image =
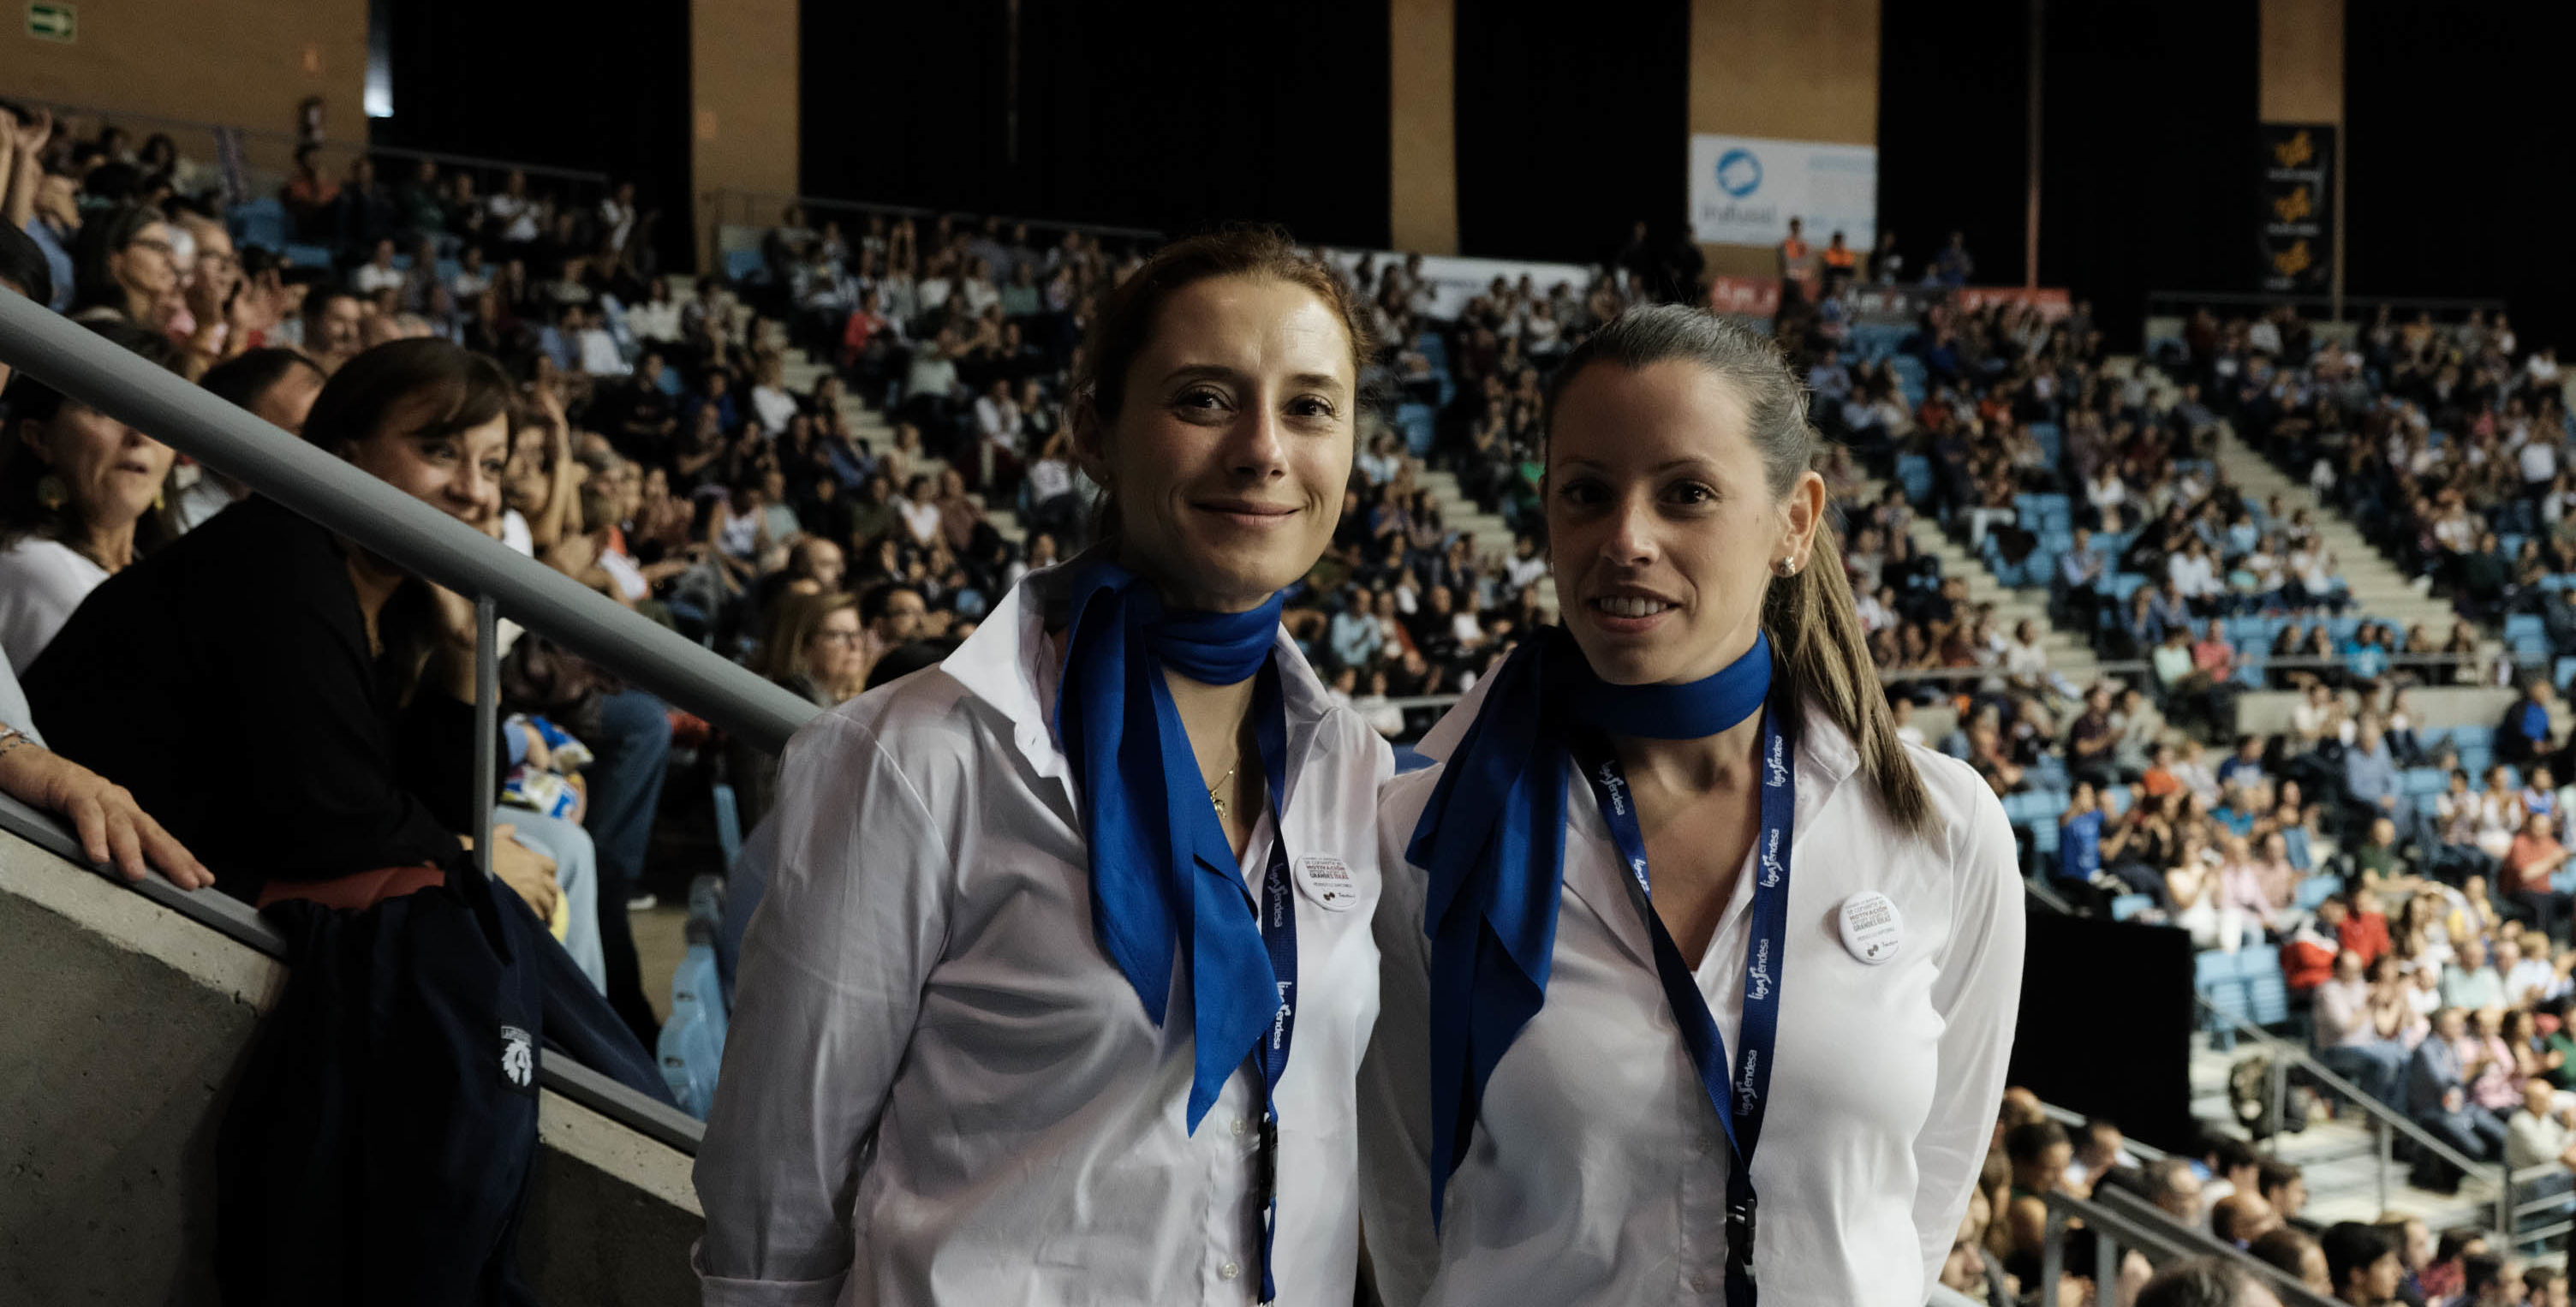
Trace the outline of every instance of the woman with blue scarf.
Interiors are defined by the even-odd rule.
[[[695,1256],[707,1304],[1286,1303],[1349,1307],[1358,1263],[1356,1074],[1377,1003],[1375,800],[1392,770],[1391,752],[1348,708],[1337,708],[1278,622],[1283,599],[1329,544],[1351,469],[1360,367],[1372,350],[1361,309],[1332,274],[1272,232],[1187,239],[1160,252],[1097,306],[1078,377],[1072,424],[1087,472],[1107,491],[1097,548],[1023,579],[949,659],[846,703],[795,737],[781,766],[774,879],[745,939],[725,1067],[695,1174],[708,1225]]]
[[[2014,1028],[2023,938],[2014,838],[1997,800],[1967,765],[1900,741],[1864,643],[1831,528],[1803,392],[1769,343],[1693,308],[1659,307],[1629,312],[1586,340],[1560,367],[1549,402],[1545,513],[1563,624],[1528,639],[1423,741],[1436,765],[1393,782],[1381,812],[1383,1008],[1362,1078],[1364,1210],[1378,1288],[1389,1305],[1723,1303],[1730,1307],[1919,1307],[1953,1242],[1987,1151]]]

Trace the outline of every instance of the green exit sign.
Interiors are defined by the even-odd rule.
[[[31,0],[27,7],[27,31],[31,37],[67,43],[74,42],[76,35],[76,6],[56,0]]]

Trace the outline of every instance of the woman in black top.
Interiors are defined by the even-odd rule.
[[[472,607],[265,498],[252,497],[96,589],[24,677],[38,722],[58,751],[122,782],[216,873],[217,888],[255,903],[271,880],[312,883],[390,867],[453,863],[472,818]],[[495,364],[442,341],[391,342],[347,362],[313,403],[304,438],[460,519],[487,530],[496,522],[507,438],[508,380]],[[551,862],[505,838],[495,849],[494,871],[545,920],[557,894]]]

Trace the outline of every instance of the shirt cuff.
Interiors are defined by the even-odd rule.
[[[840,1298],[847,1274],[806,1281],[775,1281],[727,1278],[709,1274],[703,1262],[703,1242],[691,1246],[690,1263],[701,1284],[701,1307],[835,1307]]]

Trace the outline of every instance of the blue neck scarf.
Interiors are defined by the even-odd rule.
[[[1272,657],[1285,594],[1244,613],[1173,612],[1165,608],[1152,586],[1113,562],[1088,564],[1073,580],[1072,622],[1055,711],[1056,732],[1071,764],[1090,864],[1095,922],[1100,941],[1158,1025],[1166,1018],[1176,948],[1187,946],[1194,1011],[1195,1068],[1187,1119],[1193,1132],[1230,1077],[1249,1056],[1280,1005],[1273,972],[1236,856],[1211,803],[1164,675],[1167,669],[1204,684],[1229,685],[1260,676],[1254,707],[1267,756],[1284,733],[1283,699]],[[1284,779],[1275,760],[1264,768],[1275,811],[1281,811]]]
[[[1617,686],[1599,680],[1571,638],[1557,627],[1521,645],[1498,672],[1477,717],[1455,747],[1414,832],[1406,857],[1428,873],[1424,928],[1432,943],[1429,983],[1434,1217],[1440,1217],[1447,1178],[1466,1155],[1484,1088],[1504,1052],[1545,1003],[1562,892],[1572,732],[1586,728],[1641,738],[1698,739],[1735,727],[1762,707],[1772,683],[1773,656],[1765,635],[1744,656],[1712,676],[1684,685]]]

